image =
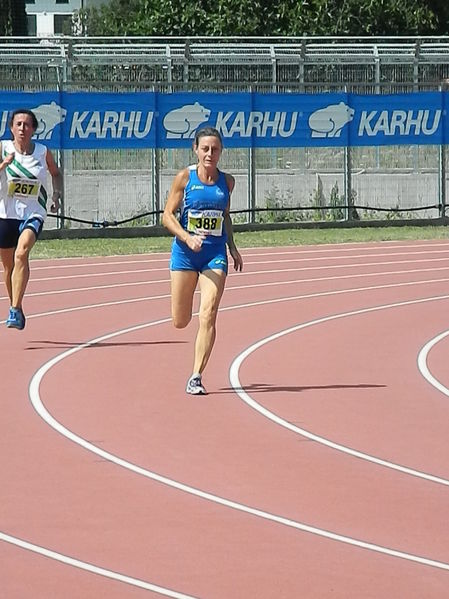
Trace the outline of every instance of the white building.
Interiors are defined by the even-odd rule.
[[[93,6],[98,6],[108,1],[106,0],[25,0],[28,23],[28,34],[31,36],[44,37],[63,34],[64,33],[71,33],[72,17],[75,11]]]

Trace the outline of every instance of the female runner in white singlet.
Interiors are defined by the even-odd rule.
[[[47,213],[47,176],[49,172],[52,179],[52,203],[50,209],[54,212],[58,211],[62,190],[62,176],[50,151],[43,145],[31,140],[38,126],[37,118],[32,111],[27,109],[17,109],[12,114],[9,124],[13,140],[0,141],[0,255],[3,266],[5,283],[10,301],[9,315],[6,324],[9,328],[24,329],[26,320],[22,308],[22,304],[30,273],[29,262],[30,253],[42,229]]]

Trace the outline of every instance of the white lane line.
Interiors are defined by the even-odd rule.
[[[27,320],[30,319],[39,318],[49,316],[92,309],[106,307],[122,305],[126,304],[143,302],[161,299],[166,299],[171,297],[169,293],[164,295],[154,296],[149,296],[116,301],[105,302],[80,306],[71,307],[39,313],[26,315]],[[0,320],[0,324],[4,324],[6,320]]]
[[[242,305],[236,307],[249,307],[287,301],[302,300],[321,297],[368,291],[380,290],[392,288],[413,286],[425,284],[435,284],[449,281],[449,278],[435,279],[387,284],[382,285],[351,288],[291,296],[268,300],[258,301]],[[147,296],[136,298],[92,304],[88,304],[26,315],[27,319],[31,319],[98,308],[112,306],[170,298],[170,294],[163,294],[155,296]],[[230,289],[247,289],[254,286],[248,285],[231,287]],[[229,309],[234,309],[234,305],[229,307],[221,307],[219,311],[225,311]],[[5,320],[0,320],[0,324],[5,323]],[[268,285],[264,283],[260,286]],[[194,293],[198,294],[199,290]]]
[[[157,268],[152,268],[138,269],[119,271],[112,270],[112,271],[84,273],[65,275],[32,279],[32,282],[41,282],[61,280],[79,279],[97,277],[103,277],[119,275],[128,275],[144,273],[150,273],[158,271],[162,271],[167,272],[168,266]]]
[[[373,255],[379,250],[416,249],[420,250],[424,248],[449,248],[449,243],[443,241],[434,243],[420,242],[407,244],[402,241],[389,240],[389,241],[372,242],[372,244],[364,244],[364,242],[352,242],[337,244],[296,245],[284,246],[283,251],[279,251],[279,247],[262,247],[240,248],[240,252],[245,256],[251,257],[266,256],[279,256],[297,254],[312,254],[353,252],[354,250],[371,252],[367,255]],[[105,256],[96,256],[104,262],[86,262],[84,256],[77,256],[61,258],[33,258],[34,270],[41,270],[59,268],[69,268],[92,267],[123,264],[163,262],[169,260],[170,252],[147,252],[140,254],[111,255],[108,261]],[[68,261],[78,261],[73,265]],[[43,265],[46,261],[51,264]]]
[[[0,532],[0,540],[32,552],[76,568],[114,580],[123,583],[158,593],[158,594],[176,599],[197,599],[195,597],[174,591],[154,584],[109,570],[65,555],[45,548],[2,532]]]
[[[408,249],[437,248],[449,248],[449,243],[443,241],[440,243],[416,243],[412,242],[408,244],[399,245],[404,242],[387,241],[373,242],[364,246],[364,242],[358,242],[335,244],[328,244],[302,245],[283,246],[283,251],[279,251],[279,247],[265,248],[242,248],[241,250],[247,255],[252,256],[277,255],[298,253],[305,254],[336,253],[353,252],[354,250],[371,252],[374,254],[379,251],[403,249],[408,250]],[[257,251],[258,249],[260,253],[251,254],[250,251]],[[292,251],[287,251],[290,247]],[[265,249],[269,251],[260,251]],[[389,246],[390,242],[393,245]]]
[[[55,290],[51,290],[42,292],[34,292],[28,293],[27,291],[26,297],[34,297],[51,296],[61,294],[74,293],[88,291],[106,290],[118,288],[123,288],[156,284],[162,284],[169,283],[171,279],[163,279],[159,280],[155,280],[121,283],[106,285],[101,285],[86,287],[78,287]],[[4,297],[0,297],[0,299],[8,299],[6,296]],[[428,269],[433,271],[438,269]]]
[[[402,260],[395,260],[379,262],[365,262],[345,264],[331,265],[308,266],[293,268],[267,270],[245,271],[245,274],[259,274],[263,275],[268,273],[287,272],[323,270],[345,269],[354,268],[360,268],[368,266],[380,267],[398,264],[418,264],[432,262],[441,262],[443,261],[447,263],[449,258],[426,258],[424,259]],[[256,262],[245,262],[244,267],[250,264],[253,265],[258,265],[263,263],[255,261]],[[297,262],[297,260],[281,260],[282,264],[289,262]],[[273,261],[266,261],[265,264],[273,264]],[[237,277],[239,275],[235,273],[230,273]]]
[[[51,368],[64,359],[85,348],[121,335],[169,322],[170,318],[159,320],[131,327],[107,334],[72,348],[60,354],[41,366],[30,381],[29,390],[30,401],[38,414],[47,424],[60,434],[87,450],[117,465],[147,478],[220,505],[299,530],[329,539],[390,556],[449,571],[449,564],[444,562],[423,557],[400,551],[335,533],[315,527],[242,504],[187,485],[136,465],[96,446],[68,429],[51,415],[45,407],[40,397],[40,385],[44,376]],[[259,305],[286,301],[282,299],[264,301],[227,307],[221,310],[226,311]],[[449,295],[425,298],[401,303],[396,305],[403,305],[448,299]],[[358,457],[368,460],[372,457],[358,452]],[[380,306],[376,309],[384,309],[388,306]],[[388,467],[395,467],[394,463]],[[390,464],[385,462],[385,467]]]
[[[303,284],[319,282],[336,281],[351,279],[355,279],[375,277],[381,277],[395,275],[403,275],[411,273],[415,274],[419,273],[443,271],[448,270],[449,266],[448,267],[444,267],[424,269],[416,269],[401,271],[391,271],[367,273],[363,273],[344,275],[339,274],[335,276],[327,277],[315,277],[303,279],[290,279],[286,281],[276,281],[254,284],[248,284],[240,286],[227,286],[226,290],[246,289],[250,288],[265,287],[286,285],[293,284]],[[438,280],[445,281],[445,279],[432,279],[431,282],[434,282]]]
[[[235,286],[228,285],[225,289],[230,291],[251,288],[308,283],[313,282],[321,282],[338,280],[388,276],[434,272],[449,270],[449,266],[443,267],[404,270],[396,271],[387,271],[367,273],[360,273],[344,275],[339,275],[327,277],[317,277],[298,279],[291,279],[284,281],[276,281],[249,285]],[[170,279],[160,279],[158,280],[141,281],[103,285],[99,285],[87,287],[79,287],[69,288],[39,292],[27,293],[27,297],[38,297],[79,292],[91,291],[149,285],[156,284],[169,283]],[[0,296],[0,300],[8,298]],[[272,272],[283,272],[282,270]]]
[[[293,280],[259,284],[262,286],[308,282],[322,281],[338,279],[377,276],[386,276],[394,274],[401,274],[425,272],[435,272],[448,269],[449,267],[434,267],[436,268],[410,269],[403,271],[385,271],[344,275],[338,275],[335,277],[325,277]],[[168,283],[170,279],[157,279],[159,280],[141,281],[108,285],[65,289],[59,290],[53,290],[42,292],[27,293],[27,297],[31,297],[51,295],[61,293],[66,293],[120,287]],[[345,266],[339,265],[335,265],[328,268],[324,266],[281,269],[277,269],[264,271],[245,271],[245,276],[252,275],[279,274],[277,273],[322,270],[329,270],[345,268]],[[78,278],[75,276],[68,277],[58,277],[42,279],[32,279],[31,283],[56,280],[62,280],[68,278]],[[348,265],[346,267],[378,266],[379,263],[368,263],[364,265],[360,264]],[[226,289],[243,289],[250,287],[258,286],[258,284],[235,287],[227,286]],[[422,261],[405,261],[393,262],[390,264],[400,264],[414,262],[427,262],[427,259]],[[229,276],[231,280],[242,275],[239,273],[230,273]],[[0,296],[0,300],[8,298]],[[122,273],[109,273],[112,274],[124,274]],[[384,265],[388,263],[380,263]]]
[[[284,285],[299,284],[314,282],[319,282],[374,277],[423,273],[449,270],[449,266],[443,267],[389,271],[366,273],[360,273],[327,277],[317,277],[298,279],[290,279],[286,281],[277,281],[238,286],[234,286],[228,285],[225,289],[230,291],[251,288],[275,286]],[[93,291],[105,289],[122,288],[165,283],[169,283],[170,279],[161,279],[159,280],[141,281],[125,283],[120,283],[108,285],[99,285],[95,286],[70,288],[40,292],[27,293],[27,297],[33,297],[89,291]],[[6,299],[6,297],[0,297],[0,299]],[[272,272],[283,272],[282,270]]]
[[[449,295],[398,302],[331,315],[294,326],[269,336],[250,346],[232,362],[229,373],[231,385],[240,398],[249,406],[273,422],[297,434],[333,449],[364,460],[416,477],[449,487],[449,480],[423,472],[379,458],[334,442],[310,432],[291,423],[280,417],[255,401],[242,387],[239,376],[239,371],[242,364],[247,357],[264,345],[291,333],[316,325],[335,320],[382,310],[413,305],[426,302],[449,299]]]
[[[445,386],[432,375],[428,367],[427,361],[430,350],[438,343],[442,340],[449,335],[449,330],[446,330],[435,337],[428,342],[421,350],[418,355],[418,368],[424,378],[434,387],[439,391],[445,395],[449,397],[449,389]]]
[[[353,268],[363,268],[369,266],[379,267],[380,266],[389,266],[397,264],[408,264],[434,262],[448,261],[448,258],[430,258],[421,260],[403,260],[383,262],[357,263],[326,266],[313,266],[265,270],[245,270],[245,276],[252,275],[256,276],[260,275],[295,272],[303,272],[325,270],[337,270]],[[130,271],[116,271],[96,273],[90,273],[79,275],[74,275],[51,277],[31,279],[30,283],[44,282],[60,280],[106,276],[122,275],[160,271],[167,271],[166,267],[156,269],[142,269]],[[229,277],[235,277],[241,276],[240,273],[229,272]],[[261,264],[258,262],[251,263],[245,262],[246,267],[250,264]],[[290,261],[286,260],[281,263]],[[273,264],[270,260],[268,263]]]
[[[245,270],[245,275],[262,275],[283,272],[291,272],[321,270],[325,270],[357,268],[364,268],[368,266],[387,266],[395,264],[407,264],[448,261],[448,258],[425,258],[427,259],[398,260],[374,262],[343,264],[327,266],[310,266],[284,269],[264,270],[251,271]],[[167,267],[162,268],[138,269],[133,270],[98,272],[39,278],[31,278],[30,283],[87,278],[98,277],[105,277],[119,275],[127,275],[162,271],[167,272]],[[253,262],[245,262],[245,266],[265,264],[273,264],[273,260],[261,262],[257,261]],[[278,262],[284,263],[297,262],[303,261],[298,259],[290,260],[286,259]],[[237,276],[242,276],[231,272],[230,275]]]
[[[372,254],[353,254],[346,256],[331,256],[309,257],[300,257],[289,259],[282,258],[281,260],[258,260],[254,262],[249,262],[249,264],[263,264],[267,263],[270,264],[278,262],[304,262],[317,261],[315,262],[334,260],[345,260],[363,258],[374,258],[396,256],[412,256],[419,255],[440,254],[449,253],[449,249],[447,250],[426,251],[398,252],[388,252]],[[448,256],[440,258],[429,258],[429,260],[447,260]],[[385,263],[384,261],[380,261],[379,264]]]
[[[75,293],[77,292],[94,291],[106,289],[106,290],[119,288],[123,288],[147,285],[169,283],[171,279],[161,279],[159,280],[149,280],[132,282],[111,284],[109,285],[99,285],[87,287],[78,287],[47,291],[43,292],[27,293],[26,296],[29,297],[51,296],[56,294]],[[427,269],[434,271],[435,269]],[[6,299],[5,297],[0,299]]]
[[[347,260],[351,259],[389,257],[404,256],[427,256],[431,254],[445,254],[449,253],[449,249],[439,250],[432,249],[423,251],[419,250],[411,251],[393,251],[344,255],[320,256],[305,256],[305,254],[314,254],[317,252],[309,251],[281,252],[261,253],[244,253],[243,257],[248,258],[269,257],[271,260],[256,260],[247,264],[257,264],[293,262],[328,261]],[[169,260],[169,254],[166,258],[154,260],[135,260],[111,262],[85,263],[85,266],[81,263],[77,265],[56,265],[55,268],[60,269],[89,267],[96,266],[113,266],[127,264],[133,264],[148,265],[163,262],[166,270]],[[48,270],[53,268],[50,265],[43,267],[36,267],[35,270]],[[273,260],[272,256],[279,257],[279,260]],[[148,270],[161,270],[161,268],[152,268]],[[86,273],[86,276],[91,276],[95,273]],[[447,259],[447,256],[438,259],[442,260]],[[133,270],[129,272],[139,272],[139,270]],[[380,261],[379,265],[386,262]],[[290,255],[290,259],[285,257]],[[428,260],[436,259],[432,257]]]
[[[136,259],[122,260],[115,260],[99,262],[90,262],[80,257],[76,258],[80,261],[76,264],[65,264],[61,262],[68,259],[65,258],[56,258],[54,263],[47,265],[38,265],[41,259],[33,259],[32,264],[32,270],[37,271],[45,270],[68,269],[82,268],[87,269],[92,267],[107,266],[112,266],[128,264],[150,264],[162,262],[168,264],[171,255],[168,252],[165,257],[161,258],[151,259],[147,253],[141,260]]]

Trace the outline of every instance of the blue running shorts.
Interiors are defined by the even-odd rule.
[[[228,258],[225,244],[204,244],[199,252],[194,252],[185,244],[175,239],[173,243],[170,264],[170,270],[175,271],[181,270],[201,272],[209,269],[222,270],[227,274],[228,270]]]
[[[21,220],[8,218],[6,219],[0,219],[0,248],[7,249],[17,247],[19,237],[24,229],[31,229],[35,234],[37,239],[42,231],[43,225],[43,221],[37,217],[26,220]]]

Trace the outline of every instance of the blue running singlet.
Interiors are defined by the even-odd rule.
[[[189,178],[184,191],[184,196],[181,210],[180,225],[191,234],[200,233],[206,235],[200,252],[194,252],[183,242],[175,238],[173,243],[170,270],[194,270],[200,272],[207,269],[219,269],[227,272],[228,263],[227,259],[226,244],[227,237],[224,224],[224,214],[229,202],[229,191],[224,173],[220,171],[218,179],[214,184],[205,184],[198,177],[196,165],[189,167]]]

